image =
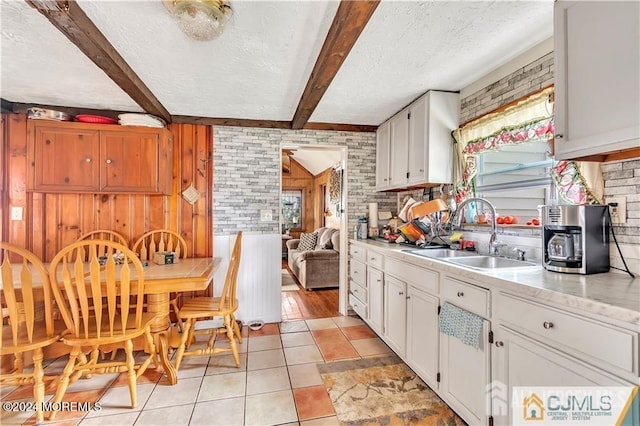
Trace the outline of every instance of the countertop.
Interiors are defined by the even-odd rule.
[[[521,270],[506,270],[482,271],[448,263],[442,260],[408,253],[412,248],[402,245],[372,240],[350,240],[351,243],[357,243],[383,251],[387,255],[421,266],[435,268],[444,273],[449,272],[474,284],[490,289],[501,290],[558,306],[566,307],[572,310],[591,313],[600,318],[612,323],[638,331],[640,326],[640,278],[632,278],[624,272],[614,272],[586,275],[560,273],[548,271],[541,266],[531,267]]]

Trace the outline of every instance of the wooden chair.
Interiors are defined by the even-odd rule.
[[[108,230],[96,230],[86,233],[79,237],[77,241],[90,240],[105,240],[109,241],[116,242],[123,245],[128,247],[128,243],[124,236],[114,231]],[[98,247],[99,256],[104,255],[108,251],[108,247]]]
[[[239,355],[235,340],[237,338],[240,344],[242,339],[239,327],[236,321],[235,314],[238,308],[238,302],[236,298],[237,277],[240,262],[241,250],[242,230],[237,235],[230,260],[222,293],[219,297],[200,297],[187,300],[179,311],[179,318],[183,323],[183,329],[175,359],[175,368],[179,369],[183,356],[200,355],[211,355],[225,351],[232,351],[236,367],[240,366]],[[221,317],[225,326],[219,329],[195,330],[196,321],[200,318],[214,318]],[[189,351],[185,351],[187,346],[194,341],[194,334],[212,334],[208,342],[206,348]],[[223,333],[227,335],[231,348],[215,348],[215,336]]]
[[[64,321],[70,332],[63,337],[63,342],[71,347],[70,358],[63,371],[54,400],[57,404],[61,401],[69,385],[84,375],[124,372],[128,374],[128,383],[132,408],[137,406],[136,385],[137,377],[141,376],[155,356],[156,349],[150,331],[150,322],[154,320],[156,314],[143,312],[144,276],[142,264],[135,254],[122,244],[105,240],[83,240],[74,243],[62,249],[51,262],[49,272],[54,296]],[[150,354],[140,366],[134,365],[133,339],[144,336]],[[99,352],[105,345],[109,350],[117,346],[124,347],[125,361],[98,362]],[[83,348],[91,348],[89,360],[84,356]],[[100,249],[105,249],[106,261],[100,260]],[[52,412],[50,420],[56,415]]]
[[[133,251],[138,254],[141,261],[152,261],[156,252],[167,251],[174,252],[177,258],[186,258],[188,253],[186,240],[181,235],[174,231],[166,229],[160,229],[147,232],[140,237],[133,245]],[[178,303],[182,293],[170,293],[170,305],[177,319],[179,309]],[[177,325],[180,327],[179,320]]]
[[[53,315],[51,287],[47,270],[39,259],[32,253],[25,249],[0,241],[0,268],[1,300],[3,317],[0,344],[0,357],[12,354],[14,358],[13,369],[6,374],[0,374],[0,384],[5,385],[16,385],[33,384],[33,391],[37,422],[41,424],[44,420],[44,414],[41,409],[44,401],[45,381],[54,380],[57,376],[45,377],[42,364],[43,358],[43,348],[59,340],[64,333],[63,323],[54,324]],[[23,368],[23,357],[25,353],[32,353],[33,371],[25,372]]]

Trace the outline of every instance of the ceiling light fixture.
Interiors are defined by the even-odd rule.
[[[193,39],[201,41],[211,40],[221,34],[227,21],[228,21],[233,12],[229,1],[225,0],[165,0],[164,3],[166,7],[177,21],[182,31],[188,36]]]

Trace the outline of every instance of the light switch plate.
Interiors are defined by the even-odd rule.
[[[261,222],[267,222],[272,221],[272,212],[273,211],[264,209],[260,211],[260,218]]]
[[[10,212],[11,220],[14,221],[19,221],[23,220],[23,207],[19,206],[12,206]]]
[[[612,197],[607,198],[607,203],[609,206],[611,218],[611,222],[615,224],[622,224],[626,223],[626,197],[622,196]]]

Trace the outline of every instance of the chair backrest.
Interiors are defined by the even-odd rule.
[[[50,265],[49,274],[54,296],[66,326],[76,338],[89,338],[89,330],[96,330],[98,338],[115,336],[119,333],[123,333],[130,315],[134,315],[134,327],[141,328],[144,297],[144,274],[142,264],[133,251],[120,243],[104,240],[81,240],[63,248],[53,259]],[[100,254],[100,249],[107,250]]]
[[[44,301],[44,315],[45,331],[47,336],[52,336],[54,331],[51,287],[47,271],[40,259],[33,253],[25,249],[6,242],[0,242],[0,302],[2,306],[3,324],[7,319],[7,326],[3,325],[0,333],[0,349],[5,338],[5,333],[11,333],[13,346],[17,345],[18,341],[26,337],[29,343],[33,343],[34,328],[39,315],[39,302]]]
[[[187,258],[187,244],[184,238],[177,232],[165,229],[160,229],[147,232],[140,237],[133,245],[133,251],[140,256],[140,260],[145,261],[152,260],[156,252],[165,251],[175,252],[177,258]]]
[[[234,308],[236,308],[236,298],[237,278],[241,255],[242,231],[239,231],[236,236],[234,245],[230,259],[229,266],[227,272],[223,289],[220,300],[220,307],[224,306],[228,302]]]
[[[86,233],[79,237],[77,241],[88,240],[104,240],[116,242],[125,246],[128,246],[128,243],[124,236],[115,231],[100,229],[102,230],[96,230]],[[108,251],[106,247],[98,247],[98,254],[103,255]]]

